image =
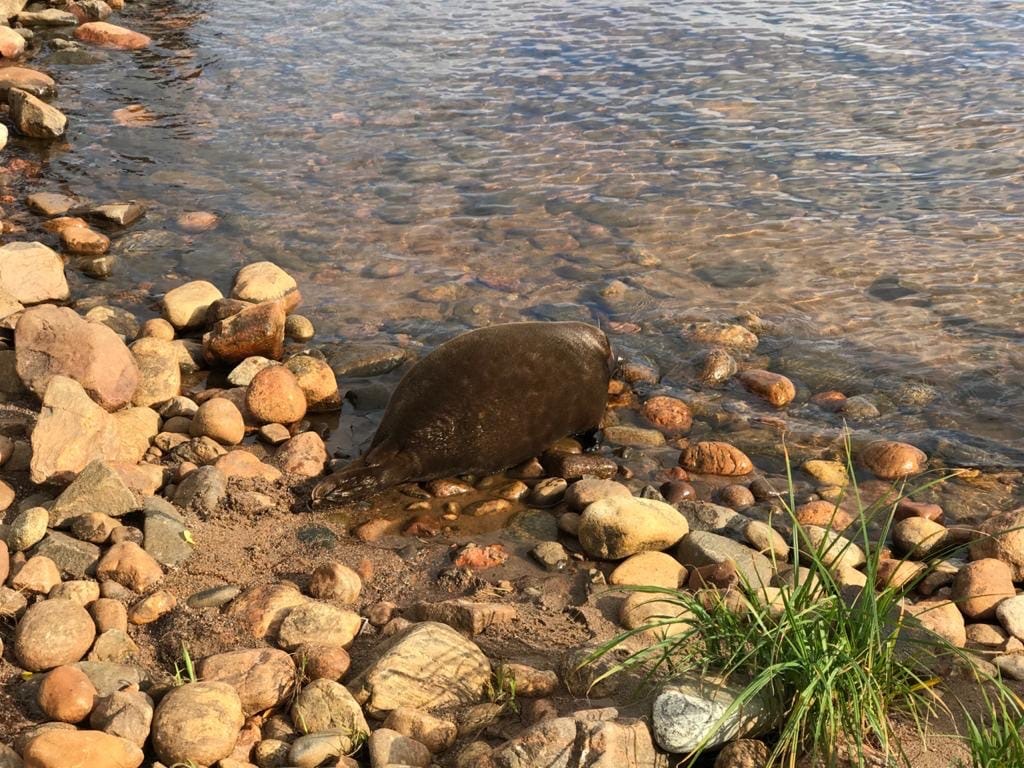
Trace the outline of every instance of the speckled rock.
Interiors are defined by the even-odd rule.
[[[152,746],[158,757],[167,765],[191,761],[203,765],[211,765],[221,759],[229,756],[234,748],[237,736],[244,723],[244,718],[241,701],[233,687],[221,682],[200,682],[185,684],[170,690],[160,702],[155,711],[152,727]]]
[[[360,706],[345,686],[331,680],[319,679],[308,684],[296,695],[291,708],[291,717],[294,725],[300,732],[311,733],[333,729],[360,731],[368,735],[370,731]]]
[[[297,379],[290,369],[285,366],[272,366],[262,370],[253,377],[246,394],[245,403],[252,415],[261,422],[289,424],[298,421],[304,417],[307,409],[306,397]]]
[[[14,651],[23,668],[32,671],[40,671],[76,662],[83,658],[93,642],[96,632],[93,622],[86,609],[71,600],[46,600],[32,605],[25,611],[17,625],[14,635]]]
[[[753,465],[749,458],[741,451],[733,446],[723,442],[705,441],[691,445],[682,452],[679,463],[685,469],[701,474],[732,476],[739,476],[748,474],[753,471]]]
[[[218,681],[226,683],[236,690],[239,696],[244,714],[248,716],[277,706],[289,697],[296,682],[296,666],[291,656],[283,651],[269,648],[232,651],[207,657],[200,662],[197,669],[200,678],[207,681]]]

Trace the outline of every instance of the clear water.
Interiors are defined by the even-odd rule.
[[[71,115],[68,148],[46,150],[44,176],[28,188],[66,189],[87,197],[149,200],[150,215],[115,240],[115,273],[104,285],[80,278],[79,293],[112,293],[127,301],[139,283],[157,293],[189,276],[227,282],[239,264],[269,258],[296,272],[321,339],[413,340],[431,344],[462,327],[523,318],[587,317],[639,332],[614,334],[620,350],[655,361],[671,386],[686,389],[691,348],[678,335],[684,321],[757,315],[771,324],[758,350],[762,362],[801,381],[812,391],[835,387],[876,398],[883,416],[856,426],[869,431],[980,448],[991,464],[1019,464],[1024,422],[1024,226],[1024,4],[1017,2],[717,2],[713,3],[489,0],[309,2],[143,0],[126,8],[122,22],[154,36],[155,46],[146,52],[49,53],[37,61],[61,83],[59,105]],[[188,234],[174,224],[184,210],[214,210],[222,222],[212,233]],[[113,112],[138,103],[148,110],[121,126]],[[820,419],[818,412],[796,409],[791,421]]]

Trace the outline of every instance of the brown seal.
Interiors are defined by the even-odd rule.
[[[323,480],[313,490],[313,502],[336,501],[367,496],[400,483],[455,475],[496,472],[536,456],[560,438],[597,427],[604,413],[612,362],[608,340],[600,329],[580,322],[525,322],[493,326],[469,332],[443,343],[412,367],[398,384],[367,452],[359,459]]]

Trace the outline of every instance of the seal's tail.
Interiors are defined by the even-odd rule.
[[[315,507],[325,501],[339,502],[363,498],[382,491],[387,485],[382,476],[379,467],[366,465],[359,462],[349,465],[327,477],[315,486],[312,492],[312,502]]]

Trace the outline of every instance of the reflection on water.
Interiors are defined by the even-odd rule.
[[[904,435],[945,428],[1007,446],[1024,434],[1022,208],[1024,17],[1017,2],[849,2],[823,10],[817,2],[548,2],[517,0],[317,3],[226,2],[154,0],[128,6],[126,23],[154,36],[157,46],[141,54],[62,52],[48,60],[72,119],[71,152],[52,151],[47,175],[84,196],[149,199],[152,213],[114,244],[120,261],[104,292],[154,280],[157,291],[188,275],[225,281],[240,263],[269,257],[299,274],[310,315],[327,338],[391,338],[403,332],[430,343],[459,327],[529,317],[597,317],[639,325],[642,333],[619,340],[623,348],[645,354],[671,374],[690,352],[677,335],[683,322],[756,314],[769,325],[760,349],[765,362],[816,389],[833,386],[875,397],[883,416],[872,428]],[[173,225],[182,210],[213,210],[223,218],[217,231],[189,235]]]

